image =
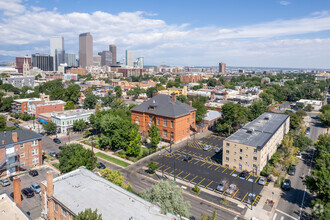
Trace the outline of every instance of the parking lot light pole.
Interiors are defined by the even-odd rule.
[[[176,182],[175,175],[176,177],[175,169],[176,171],[176,157],[174,154],[174,182]]]

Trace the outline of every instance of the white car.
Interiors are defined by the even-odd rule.
[[[258,181],[258,184],[261,185],[265,185],[266,181],[267,181],[266,177],[260,177]]]
[[[213,147],[209,145],[205,145],[203,149],[205,151],[207,151]]]
[[[300,152],[298,154],[297,152],[296,158],[297,156],[300,160],[302,157],[302,156]]]

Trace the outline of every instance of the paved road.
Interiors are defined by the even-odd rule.
[[[314,148],[312,147],[302,154],[302,158],[297,167],[296,175],[287,177],[290,179],[292,184],[292,189],[287,192],[283,192],[275,213],[273,219],[273,220],[290,219],[312,219],[311,215],[310,204],[311,200],[313,199],[310,193],[306,189],[305,185],[302,183],[302,179],[299,177],[303,174],[308,174],[311,168],[314,155]],[[319,135],[323,133],[324,131],[323,125],[322,125],[317,117],[317,113],[308,113],[308,116],[311,117],[309,122],[311,130],[308,137],[314,141],[316,141]]]
[[[59,138],[61,141],[61,143],[59,144],[54,143],[53,138],[46,136],[44,136],[43,141],[43,152],[44,150],[47,154],[48,153],[52,151],[53,151],[57,153],[59,152],[59,146],[61,146],[65,144],[65,143],[69,143],[69,138],[68,136],[60,137]],[[83,137],[83,135],[79,133],[74,133],[70,135],[70,142],[74,140],[76,140]]]

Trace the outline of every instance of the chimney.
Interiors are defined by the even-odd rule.
[[[13,178],[13,187],[14,193],[13,191],[14,195],[14,202],[21,207],[22,204],[20,203],[22,202],[21,199],[21,186],[20,177],[17,176]]]
[[[157,95],[157,91],[155,89],[152,94],[152,97],[155,97]]]
[[[18,137],[17,132],[12,132],[12,136],[13,142],[17,142],[18,141]]]
[[[192,106],[192,101],[190,99],[189,104],[189,106],[193,107]]]
[[[173,102],[176,103],[176,94],[173,92],[171,95]]]
[[[46,193],[47,197],[51,197],[53,194],[53,173],[52,171],[48,171],[47,174],[46,178],[47,182],[47,189]]]

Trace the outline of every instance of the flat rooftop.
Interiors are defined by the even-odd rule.
[[[131,219],[142,220],[146,219],[159,220],[178,220],[179,218],[170,214],[165,215],[160,213],[161,208],[141,198],[110,182],[86,169],[82,167],[78,169],[58,177],[53,180],[54,188],[54,192],[53,197],[59,201],[76,214],[88,208],[93,210],[97,209],[104,219],[111,216],[111,219]],[[42,181],[43,185],[47,185],[46,181]]]
[[[251,122],[247,124],[232,135],[225,139],[227,141],[233,142],[246,145],[257,147],[261,149],[276,132],[281,125],[286,121],[289,116],[290,115],[284,114],[272,113],[268,112],[263,114]]]
[[[4,193],[0,195],[0,219],[7,220],[31,220],[31,219],[8,195],[9,194]]]
[[[75,110],[70,110],[54,112],[51,113],[51,116],[53,116],[57,118],[63,119],[72,117],[76,117],[78,115],[88,114],[92,114],[96,111],[93,109],[89,110],[83,109],[73,109]]]

